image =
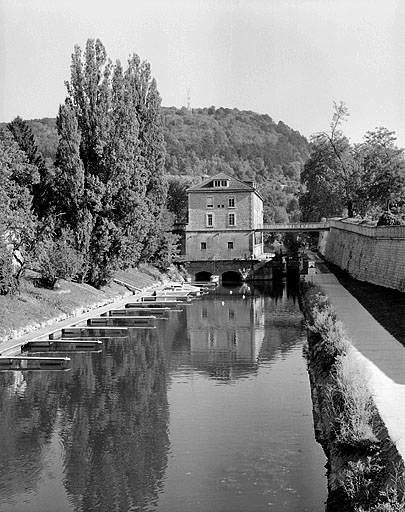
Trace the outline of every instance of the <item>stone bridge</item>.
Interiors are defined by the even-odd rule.
[[[330,225],[328,221],[323,222],[314,222],[296,223],[274,224],[264,224],[263,228],[254,230],[256,231],[261,232],[299,232],[330,231]]]
[[[212,275],[218,275],[222,281],[242,281],[242,275],[240,271],[244,269],[251,271],[257,261],[253,260],[203,260],[201,261],[195,261],[185,262],[185,266],[192,279],[198,281],[209,281]]]
[[[238,282],[244,280],[270,280],[282,274],[283,269],[281,263],[265,259],[260,260],[254,259],[236,259],[232,260],[214,260],[184,261],[184,265],[191,278],[196,281],[209,281],[212,275],[216,275],[220,277],[221,282]]]

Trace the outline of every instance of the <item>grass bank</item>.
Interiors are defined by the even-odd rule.
[[[139,268],[123,271],[117,273],[117,281],[121,283],[128,283],[128,287],[113,281],[111,284],[99,290],[88,285],[61,280],[54,290],[38,287],[38,277],[33,273],[26,276],[22,281],[19,291],[14,295],[0,296],[0,342],[15,338],[65,319],[115,301],[122,297],[131,295],[135,289],[145,289],[176,276],[175,269],[165,275],[152,266],[148,265],[140,265]]]
[[[328,489],[327,512],[354,512],[405,511],[404,484],[403,468],[394,467],[388,454],[393,447],[380,418],[367,383],[368,379],[367,370],[361,363],[348,339],[342,324],[337,320],[335,312],[321,288],[311,283],[303,283],[301,287],[302,308],[306,319],[308,340],[305,350],[310,378],[313,402],[315,430],[317,441],[322,445],[328,460]]]

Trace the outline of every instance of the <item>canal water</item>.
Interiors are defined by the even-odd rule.
[[[267,288],[222,287],[156,322],[156,330],[135,330],[129,339],[111,339],[105,342],[102,354],[72,354],[72,369],[67,372],[0,372],[0,510],[24,512],[68,511],[249,512],[273,511],[300,512],[323,512],[326,498],[325,456],[314,438],[310,390],[303,352],[305,333],[296,291],[284,283]]]

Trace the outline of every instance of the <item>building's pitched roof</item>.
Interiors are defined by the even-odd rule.
[[[245,182],[223,172],[218,174],[210,177],[202,182],[187,189],[187,192],[204,192],[214,190],[220,191],[224,191],[225,187],[223,188],[214,188],[212,185],[214,181],[219,180],[225,180],[229,181],[229,185],[225,190],[233,190],[254,192],[258,194],[254,185],[253,181]]]

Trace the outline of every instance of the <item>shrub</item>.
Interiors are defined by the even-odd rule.
[[[363,367],[359,366],[352,353],[345,356],[339,356],[336,361],[336,369],[326,393],[328,400],[329,415],[333,420],[332,431],[334,435],[336,444],[342,449],[349,449],[373,451],[379,443],[373,431],[372,422],[376,412],[372,396],[367,384],[367,376]]]
[[[53,289],[59,279],[75,280],[82,269],[83,263],[83,258],[72,246],[67,234],[63,233],[61,238],[55,239],[48,237],[38,244],[36,257],[39,271],[41,275],[41,284],[45,287]]]
[[[368,509],[367,512],[405,512],[405,474],[403,464],[402,467],[396,467],[393,475],[391,475],[391,483],[384,489],[380,493],[380,499],[378,504]],[[358,512],[365,512],[365,509],[360,508]]]
[[[385,477],[385,472],[384,467],[380,461],[376,461],[374,457],[368,456],[364,460],[350,461],[348,464],[348,469],[345,470],[345,480],[343,486],[346,494],[349,498],[352,505],[355,511],[369,511],[371,507],[377,503],[380,498],[380,493]]]
[[[307,325],[308,333],[308,355],[323,367],[324,371],[330,371],[338,357],[347,353],[350,345],[346,338],[343,326],[336,318],[336,314],[328,299],[318,286],[307,283],[303,288],[304,296],[303,307]]]
[[[393,214],[394,213],[386,211],[382,214],[379,219],[377,223],[377,227],[380,226],[387,226],[404,225],[405,223],[401,216]]]
[[[12,259],[12,253],[7,247],[6,243],[0,239],[0,295],[6,295],[14,292],[17,288],[17,282],[15,277],[13,264]]]

